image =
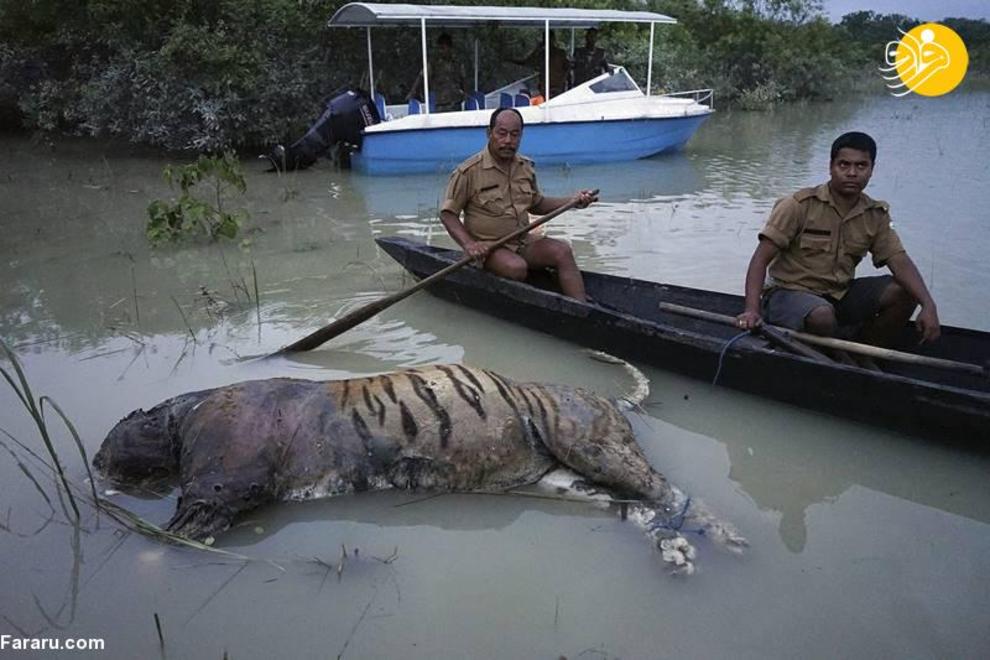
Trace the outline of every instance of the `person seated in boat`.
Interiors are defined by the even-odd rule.
[[[875,141],[866,133],[850,132],[839,136],[831,145],[829,182],[805,189],[778,200],[759,236],[759,242],[752,256],[745,278],[745,311],[737,316],[738,326],[749,330],[764,322],[825,336],[840,334],[876,345],[890,346],[920,303],[920,311],[915,322],[923,342],[936,340],[941,332],[935,303],[913,261],[909,257],[891,223],[888,203],[869,198],[863,192],[874,171],[877,149]],[[854,278],[855,268],[868,250],[876,267],[886,266],[892,275]]]
[[[595,28],[589,28],[585,34],[585,46],[574,49],[572,74],[573,78],[572,86],[578,85],[609,71],[608,67],[605,50],[595,45],[599,31]]]
[[[556,44],[555,33],[550,31],[550,98],[562,94],[566,89],[568,75],[571,64],[565,51]],[[538,95],[545,97],[546,73],[546,62],[544,41],[542,38],[540,42],[526,57],[519,59],[508,58],[510,62],[533,69],[537,69],[540,73],[536,86]]]
[[[439,34],[436,42],[439,52],[429,60],[429,93],[435,104],[436,112],[459,111],[466,95],[466,79],[463,66],[454,51],[452,37],[446,32]],[[414,98],[424,101],[423,85],[423,74],[421,69],[407,96],[407,101]]]
[[[591,190],[580,190],[573,198],[544,196],[538,188],[533,161],[517,153],[524,130],[522,115],[514,108],[498,108],[492,113],[488,129],[488,143],[480,152],[461,163],[451,174],[440,213],[441,221],[452,238],[461,246],[465,253],[481,262],[484,268],[498,275],[516,280],[525,280],[530,268],[555,268],[562,293],[585,303],[586,299],[583,279],[569,244],[560,240],[526,234],[492,251],[492,242],[529,224],[529,213],[544,215],[576,199],[578,208],[584,208],[598,199]]]

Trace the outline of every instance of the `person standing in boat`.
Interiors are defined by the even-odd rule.
[[[866,133],[850,132],[839,136],[831,145],[829,182],[801,190],[777,201],[759,237],[759,243],[751,259],[745,279],[745,311],[736,318],[740,328],[757,328],[763,321],[824,336],[844,334],[878,346],[891,345],[920,303],[921,308],[915,323],[923,342],[939,338],[940,324],[935,303],[920,274],[891,225],[888,203],[869,198],[863,191],[873,174],[877,149],[875,141]],[[855,268],[868,250],[876,267],[886,266],[892,274],[854,279]]]
[[[609,71],[604,49],[596,46],[598,30],[590,27],[585,34],[585,46],[574,49],[573,57],[573,87],[600,75]]]
[[[445,32],[439,35],[437,39],[438,53],[429,61],[429,91],[438,112],[456,111],[461,109],[463,100],[466,94],[466,80],[462,63],[457,57],[453,49],[453,43],[451,35]],[[414,98],[425,102],[423,88],[423,74],[421,69],[407,96],[407,101]]]
[[[499,108],[492,113],[488,130],[488,141],[485,148],[459,165],[451,174],[440,213],[442,223],[452,238],[461,246],[465,253],[481,262],[485,269],[500,276],[522,281],[526,278],[530,268],[555,268],[562,293],[585,303],[586,299],[583,279],[569,244],[559,240],[525,234],[518,239],[491,251],[491,243],[529,223],[529,213],[544,215],[577,198],[577,208],[585,208],[598,199],[591,190],[581,190],[572,198],[543,196],[537,185],[533,161],[517,153],[523,132],[523,117],[515,108]]]
[[[560,95],[566,90],[567,81],[571,63],[563,49],[556,44],[555,34],[551,30],[550,37],[549,67],[550,73],[550,98]],[[538,94],[547,99],[545,87],[546,83],[546,62],[544,39],[524,58],[520,59],[509,58],[509,62],[539,70],[539,79],[534,87],[538,90]]]

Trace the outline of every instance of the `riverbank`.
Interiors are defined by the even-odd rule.
[[[343,86],[364,87],[367,49],[362,30],[329,30],[325,21],[342,2],[301,3],[290,0],[277,0],[244,8],[239,2],[181,5],[150,3],[83,4],[68,11],[56,2],[0,3],[0,123],[52,135],[68,134],[109,137],[176,151],[215,152],[232,147],[245,151],[296,138],[322,112],[324,100]],[[855,89],[861,72],[878,66],[882,43],[897,36],[897,26],[910,26],[911,18],[859,13],[835,26],[816,13],[809,0],[738,9],[726,0],[698,5],[671,0],[657,0],[649,8],[678,18],[678,26],[663,26],[654,57],[654,78],[664,90],[713,88],[720,106],[762,109],[793,101],[828,99]],[[455,30],[454,50],[464,63],[473,60],[473,41],[477,38],[482,58],[479,86],[488,90],[527,71],[506,61],[530,50],[535,32]],[[375,46],[376,88],[390,100],[403,99],[419,69],[419,31],[395,29]],[[605,26],[599,40],[613,63],[628,64],[636,80],[646,79],[646,32],[637,26]],[[987,22],[947,19],[967,39],[973,76],[990,68],[990,33]]]

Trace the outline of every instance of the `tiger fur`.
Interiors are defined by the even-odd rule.
[[[370,377],[321,382],[284,378],[250,381],[174,397],[149,410],[132,412],[109,432],[93,462],[104,476],[119,486],[177,476],[181,494],[168,530],[201,541],[227,529],[237,515],[268,502],[315,499],[359,491],[398,488],[469,492],[499,492],[538,482],[558,493],[563,488],[596,501],[636,500],[622,512],[644,529],[668,561],[685,571],[693,570],[693,549],[677,532],[684,523],[732,550],[740,550],[746,542],[729,524],[719,521],[702,504],[687,497],[650,466],[634,438],[630,424],[615,404],[584,389],[537,383],[519,384],[488,370],[453,364],[427,367]]]

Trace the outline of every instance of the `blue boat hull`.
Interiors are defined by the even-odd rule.
[[[634,160],[681,148],[706,118],[708,114],[672,118],[531,124],[526,126],[520,151],[540,166],[593,164],[605,162]],[[448,171],[484,146],[487,140],[485,127],[436,128],[365,133],[361,150],[352,155],[351,164],[356,171],[373,175],[386,175]]]

